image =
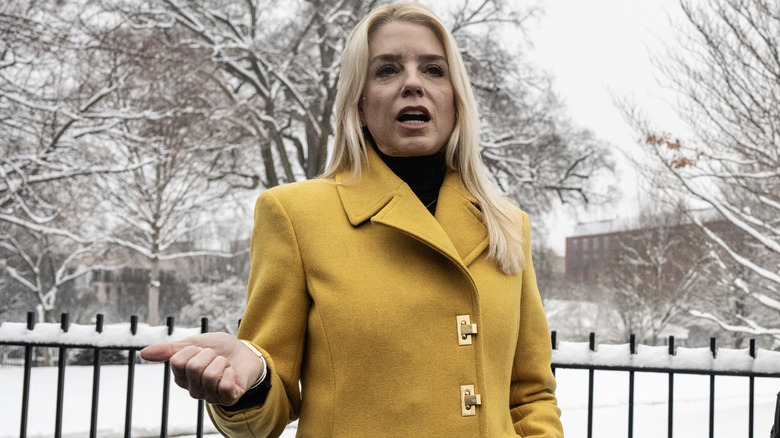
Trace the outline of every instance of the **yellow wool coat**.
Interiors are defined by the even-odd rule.
[[[448,171],[440,191],[434,218],[410,189],[371,151],[358,184],[346,181],[346,175],[279,186],[261,194],[256,203],[247,306],[237,337],[252,342],[267,360],[272,386],[263,406],[230,413],[210,404],[208,411],[217,429],[226,436],[245,437],[279,436],[288,422],[299,417],[298,437],[559,437],[563,434],[554,392],[556,383],[550,369],[551,343],[531,261],[528,218],[521,210],[527,268],[519,275],[504,275],[495,262],[486,258],[488,239],[476,201],[464,188],[457,173]],[[463,406],[475,399],[463,396],[470,384],[482,404]]]

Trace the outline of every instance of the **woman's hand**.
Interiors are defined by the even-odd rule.
[[[263,364],[256,354],[240,341],[226,333],[207,333],[186,338],[179,341],[152,345],[141,350],[140,354],[144,360],[158,362],[169,360],[176,384],[187,390],[193,398],[202,399],[210,403],[232,406],[259,377],[263,370]]]

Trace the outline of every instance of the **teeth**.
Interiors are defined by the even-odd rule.
[[[408,111],[403,114],[407,115],[423,115],[425,114],[421,111]]]

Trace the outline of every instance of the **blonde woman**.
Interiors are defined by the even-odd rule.
[[[479,158],[476,104],[465,68],[453,37],[430,10],[416,3],[399,3],[377,7],[354,28],[343,53],[336,112],[338,116],[333,154],[323,178],[274,188],[261,194],[256,203],[247,304],[237,340],[226,334],[208,334],[146,348],[141,355],[148,360],[170,360],[176,383],[209,403],[209,415],[224,436],[279,436],[289,422],[298,419],[298,437],[438,436],[447,437],[562,437],[550,365],[551,351],[548,330],[531,263],[528,216],[494,193]]]

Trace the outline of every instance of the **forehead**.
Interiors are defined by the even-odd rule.
[[[436,55],[445,56],[444,48],[434,32],[429,28],[420,24],[401,21],[392,21],[378,28],[371,37],[369,41],[369,63],[377,56],[390,54],[403,56]]]

